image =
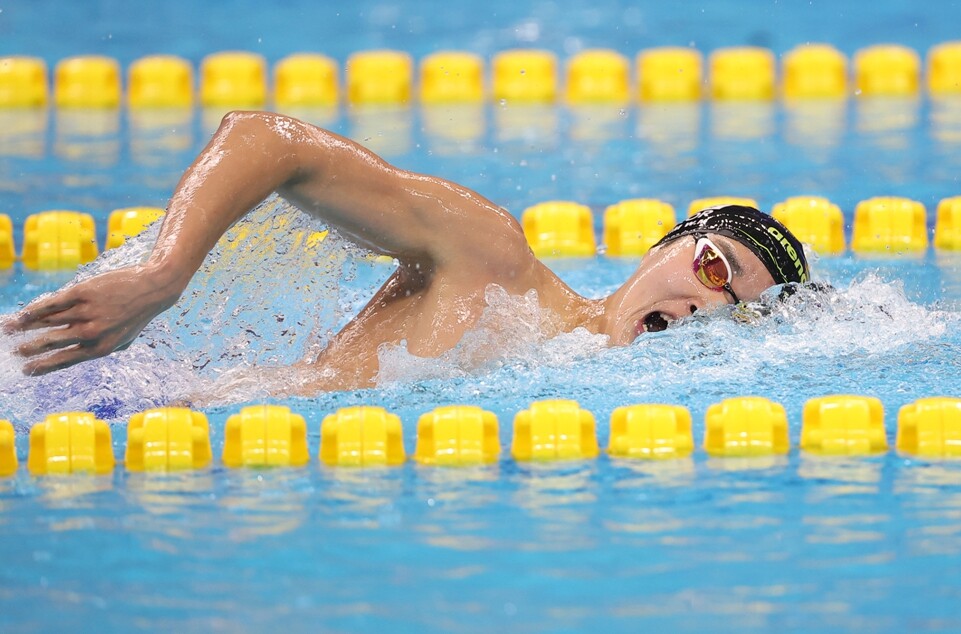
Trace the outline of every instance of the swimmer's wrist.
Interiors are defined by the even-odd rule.
[[[144,263],[144,274],[148,277],[155,288],[161,289],[172,296],[179,297],[191,279],[192,274],[184,271],[179,267],[173,266],[167,263],[151,261]]]

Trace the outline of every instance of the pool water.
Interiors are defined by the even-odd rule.
[[[156,321],[129,351],[44,378],[21,377],[8,340],[0,342],[0,414],[16,423],[19,458],[26,462],[28,427],[52,411],[91,410],[111,421],[115,454],[123,456],[126,419],[137,411],[207,392],[214,455],[219,458],[226,418],[250,403],[281,402],[306,417],[312,462],[303,469],[227,470],[221,464],[193,473],[33,478],[24,470],[0,483],[0,630],[25,633],[62,627],[85,631],[491,631],[957,631],[961,588],[961,464],[911,459],[894,453],[859,459],[822,459],[798,451],[802,408],[808,399],[840,392],[876,396],[884,403],[889,443],[893,444],[897,410],[920,397],[960,395],[961,257],[932,252],[913,258],[814,257],[815,277],[833,284],[836,294],[796,297],[754,324],[724,314],[699,317],[620,349],[582,331],[547,338],[534,298],[510,298],[491,288],[483,326],[442,359],[425,361],[399,349],[385,350],[377,388],[282,400],[270,396],[272,383],[245,379],[245,367],[288,363],[307,354],[350,316],[391,269],[331,236],[314,252],[289,248],[289,235],[320,227],[280,201],[270,200],[227,236],[175,309]],[[519,215],[529,205],[556,198],[590,204],[599,225],[604,207],[630,197],[660,197],[682,213],[693,198],[722,194],[753,196],[765,210],[788,196],[817,193],[840,205],[850,226],[856,202],[876,195],[903,195],[926,203],[932,227],[936,202],[959,193],[961,103],[919,97],[806,104],[710,104],[616,108],[520,107],[353,109],[297,113],[370,146],[401,167],[461,181]],[[630,55],[649,46],[689,43],[706,52],[723,45],[759,44],[781,53],[806,40],[828,41],[849,55],[862,46],[893,40],[921,51],[955,37],[957,3],[875,2],[868,17],[859,3],[708,3],[704,7],[560,2],[404,5],[362,1],[340,10],[298,1],[274,7],[236,0],[199,10],[186,1],[133,9],[122,3],[11,3],[0,12],[0,54],[34,54],[49,61],[90,51],[112,55],[125,64],[149,52],[176,52],[196,62],[209,52],[239,48],[277,59],[296,50],[319,50],[342,60],[356,50],[389,46],[420,56],[441,48],[468,49],[486,56],[513,46],[543,46],[563,57],[584,47],[609,46]],[[0,112],[0,211],[12,216],[20,237],[25,216],[48,208],[78,209],[95,215],[102,246],[109,210],[132,205],[164,205],[184,168],[205,143],[223,112]],[[688,406],[699,443],[710,404],[743,395],[762,395],[785,405],[793,450],[786,458],[746,460],[709,458],[700,449],[689,459],[649,463],[613,459],[527,464],[509,458],[512,417],[537,399],[573,398],[595,414],[603,447],[614,407],[650,401]],[[343,406],[380,405],[401,416],[407,453],[413,453],[417,416],[451,402],[478,405],[498,414],[503,455],[495,465],[462,469],[399,468],[351,470],[321,467],[316,460],[321,419]],[[601,257],[549,262],[559,275],[585,296],[604,296],[626,279],[638,261]],[[0,286],[0,314],[73,277],[29,274],[17,267]],[[150,246],[150,232],[83,270],[82,276],[136,259]]]

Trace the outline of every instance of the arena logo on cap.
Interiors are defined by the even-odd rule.
[[[790,241],[775,227],[771,226],[766,229],[784,248],[797,270],[802,283],[807,281],[807,277],[804,266],[795,248],[790,243]]]

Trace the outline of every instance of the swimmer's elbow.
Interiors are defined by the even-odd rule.
[[[294,138],[290,130],[301,123],[288,117],[269,112],[236,110],[228,112],[222,119],[217,135],[226,137],[240,143],[255,147],[262,145],[272,145],[290,142]]]
[[[238,134],[245,133],[247,134],[256,133],[258,128],[266,129],[265,120],[272,114],[267,112],[255,111],[234,110],[228,112],[223,116],[218,130],[218,134]]]
[[[242,152],[250,159],[261,158],[265,167],[279,168],[289,177],[295,176],[300,170],[299,160],[302,153],[298,151],[298,144],[304,141],[303,122],[286,116],[268,112],[238,110],[229,112],[223,117],[216,135],[222,142],[226,148]]]

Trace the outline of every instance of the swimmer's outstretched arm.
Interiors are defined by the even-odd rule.
[[[40,375],[108,354],[131,343],[151,319],[174,304],[211,249],[230,226],[275,191],[309,213],[321,218],[360,244],[427,273],[454,269],[489,274],[494,279],[523,277],[531,271],[536,262],[514,217],[474,192],[447,181],[399,170],[352,141],[291,118],[272,113],[229,113],[205,149],[183,175],[172,197],[153,253],[143,265],[106,272],[31,303],[5,326],[9,332],[46,329],[17,349],[27,360],[23,372]]]

